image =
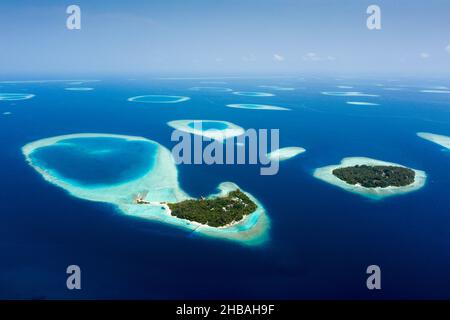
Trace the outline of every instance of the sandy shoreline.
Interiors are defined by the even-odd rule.
[[[352,185],[338,178],[332,173],[334,169],[359,165],[384,165],[406,167],[398,164],[364,157],[350,157],[342,159],[340,164],[327,166],[319,168],[314,171],[314,177],[323,181],[341,188],[349,192],[355,193],[373,199],[381,199],[385,197],[403,194],[418,190],[424,186],[426,181],[426,173],[423,171],[412,169],[415,173],[415,182],[409,185],[401,187],[371,188],[367,188],[360,185]]]
[[[245,133],[245,130],[241,127],[233,123],[227,121],[215,120],[202,120],[179,120],[169,121],[167,124],[174,129],[193,134],[206,137],[212,139],[220,141],[226,140],[226,139],[242,135]],[[226,129],[216,129],[198,130],[202,129],[201,124],[203,122],[212,122],[227,126]],[[198,123],[198,128],[196,124],[193,129],[192,127],[188,125],[194,123]]]
[[[450,149],[450,137],[448,136],[440,135],[431,133],[423,132],[418,132],[417,135],[422,138],[429,141],[437,144],[447,149]]]
[[[83,134],[72,134],[48,138],[31,142],[23,147],[22,151],[28,163],[49,182],[62,188],[72,195],[85,200],[110,203],[118,207],[121,212],[127,215],[164,223],[192,231],[200,235],[237,241],[246,245],[259,245],[265,243],[268,239],[268,232],[270,224],[264,208],[261,203],[250,194],[245,192],[257,205],[257,210],[240,221],[227,227],[217,228],[178,218],[171,215],[168,206],[162,203],[179,202],[191,198],[180,188],[178,180],[178,172],[171,152],[160,144],[142,137],[107,134],[85,133]],[[74,185],[67,181],[53,175],[50,170],[40,167],[32,162],[30,155],[34,150],[51,145],[66,139],[81,138],[97,138],[104,137],[125,139],[131,141],[135,140],[146,141],[158,146],[155,157],[155,164],[148,173],[138,179],[122,184],[96,188],[90,188]],[[235,183],[225,182],[218,186],[219,193],[210,196],[221,196],[239,188]],[[136,204],[136,197],[145,192],[143,200],[148,201],[153,205]]]
[[[265,110],[284,111],[290,111],[291,109],[283,107],[275,106],[271,105],[255,104],[227,104],[226,106],[230,108],[240,109],[257,110]]]
[[[171,104],[183,102],[187,101],[191,99],[190,97],[182,96],[160,95],[143,95],[139,96],[136,96],[128,98],[127,101],[132,102],[144,103],[155,104]],[[164,100],[164,99],[168,99],[169,100]]]
[[[306,151],[304,148],[298,147],[284,147],[271,152],[267,154],[267,156],[270,160],[275,161],[284,161],[292,158]]]

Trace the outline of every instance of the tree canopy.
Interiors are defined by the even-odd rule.
[[[239,221],[256,210],[257,206],[247,195],[238,189],[234,191],[229,192],[226,196],[209,199],[187,200],[177,203],[169,203],[168,205],[171,210],[171,214],[179,218],[194,221],[214,227],[224,226],[231,223]]]

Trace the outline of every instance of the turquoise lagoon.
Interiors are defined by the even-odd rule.
[[[243,135],[246,132],[243,128],[233,123],[227,121],[217,120],[175,120],[173,121],[169,121],[167,124],[174,129],[188,133],[193,134],[220,141],[224,141],[226,139]]]
[[[24,93],[0,93],[0,101],[11,101],[26,100],[30,99],[34,97],[34,94]]]
[[[226,105],[227,107],[232,108],[242,109],[261,110],[271,110],[286,111],[290,110],[290,109],[283,107],[276,106],[270,105],[256,104],[252,104],[249,103],[245,104],[230,104]]]
[[[190,128],[195,129],[200,126],[201,126],[202,130],[223,130],[228,128],[227,124],[222,122],[216,121],[192,121],[194,122],[190,122],[188,125]]]
[[[106,134],[86,133],[60,136],[35,141],[24,146],[22,150],[29,164],[49,182],[61,187],[76,197],[92,201],[105,202],[117,206],[122,213],[141,218],[157,221],[190,230],[198,234],[238,241],[248,245],[259,245],[267,241],[269,222],[262,204],[251,195],[246,193],[258,206],[257,210],[239,222],[225,227],[216,228],[173,217],[165,203],[182,201],[190,198],[179,186],[177,169],[170,151],[156,142],[140,137]],[[219,183],[217,195],[225,195],[239,187],[231,182]],[[146,205],[135,202],[138,197],[150,202]]]
[[[63,139],[51,144],[34,149],[29,155],[31,161],[35,166],[47,171],[49,175],[59,180],[69,181],[71,184],[84,187],[100,187],[125,183],[134,180],[143,176],[152,169],[157,148],[156,144],[143,140],[128,140],[116,137],[92,137],[88,138],[71,138]],[[129,163],[133,163],[132,167]]]
[[[160,95],[144,95],[140,96],[137,96],[128,98],[128,101],[132,102],[149,103],[157,104],[159,103],[163,103],[169,104],[174,103],[178,103],[190,100],[190,97],[182,96]]]
[[[102,79],[101,88],[89,92],[68,92],[62,82],[27,82],[1,83],[2,92],[33,93],[36,98],[20,101],[0,101],[0,113],[12,112],[12,116],[0,116],[0,135],[3,139],[1,175],[2,189],[0,240],[3,245],[0,268],[0,298],[71,298],[74,294],[81,299],[100,298],[122,299],[205,298],[293,299],[298,298],[374,298],[361,281],[367,265],[376,263],[389,271],[389,290],[381,290],[382,299],[427,297],[449,299],[450,263],[449,169],[450,153],[446,147],[450,131],[449,95],[419,92],[437,86],[450,87],[448,79],[437,81],[418,79],[409,82],[380,80],[285,79],[275,85],[294,87],[296,91],[276,91],[276,96],[267,98],[238,96],[228,92],[222,93],[188,90],[201,85],[200,80],[129,80]],[[172,165],[170,151],[177,142],[170,141],[173,128],[166,123],[180,119],[223,120],[247,129],[280,128],[280,146],[301,146],[308,151],[281,163],[279,173],[273,176],[260,176],[260,165]],[[149,165],[133,151],[128,157],[136,169],[134,173],[116,176],[102,183],[102,179],[70,181],[64,167],[50,167],[26,162],[23,155],[62,140],[61,135],[79,132],[121,133],[131,145],[152,140],[157,148],[147,151]],[[345,157],[362,157],[395,163],[426,172],[428,182],[418,190],[376,199],[315,177],[315,169],[340,164]],[[132,202],[139,192],[151,201],[177,201],[189,197],[198,198],[236,186],[223,181],[232,181],[261,201],[268,213],[253,214],[243,223],[227,229],[210,229],[171,217],[158,206],[139,206]],[[79,264],[85,275],[96,283],[93,287],[89,278],[80,293],[69,292],[61,280],[68,264]],[[192,97],[189,102],[172,105],[127,102],[127,98],[148,93]],[[268,83],[268,79],[226,79],[227,85],[237,91],[251,92]],[[290,108],[289,113],[226,107],[230,104],[260,104]],[[343,91],[338,85],[353,86],[347,91],[376,95],[380,97],[357,97],[325,95],[321,92]],[[105,146],[91,149],[99,155],[91,159],[114,161],[112,155],[123,154],[116,142],[109,158]],[[376,107],[350,106],[347,101],[379,103]],[[262,238],[270,239],[262,245],[247,245],[252,241],[261,243]],[[91,134],[91,140],[112,137]],[[79,135],[70,135],[63,139],[80,139]]]

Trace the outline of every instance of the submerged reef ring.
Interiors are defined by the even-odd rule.
[[[247,92],[239,91],[235,91],[231,93],[237,95],[241,96],[256,97],[270,97],[275,96],[275,94],[263,92]]]
[[[29,158],[34,165],[46,171],[53,180],[65,181],[82,188],[101,188],[107,186],[123,184],[141,177],[150,171],[153,166],[157,145],[149,141],[136,139],[128,139],[117,137],[100,136],[95,138],[94,137],[66,138],[45,146],[41,146],[29,154]]]
[[[217,92],[232,92],[233,90],[229,88],[223,87],[210,87],[205,86],[201,87],[193,87],[189,88],[189,90],[196,91],[200,91]]]
[[[75,134],[53,137],[35,141],[23,146],[22,151],[28,163],[47,181],[65,190],[71,195],[82,199],[113,204],[124,214],[139,218],[166,223],[187,230],[192,234],[232,240],[247,245],[260,245],[267,241],[270,222],[261,203],[251,195],[243,191],[257,206],[256,210],[239,221],[220,227],[213,227],[173,216],[167,203],[177,203],[191,198],[179,187],[177,167],[170,151],[156,142],[140,137],[109,134],[86,133],[84,134]],[[54,175],[55,169],[44,162],[40,162],[32,155],[40,150],[54,146],[58,144],[64,146],[70,145],[85,139],[85,144],[78,149],[83,156],[103,158],[105,154],[110,152],[109,148],[104,148],[101,143],[98,149],[90,149],[86,150],[85,145],[90,143],[93,139],[117,139],[124,143],[147,143],[154,147],[148,160],[151,164],[144,174],[119,184],[115,183],[108,184],[109,178],[95,188],[74,182],[58,175]],[[218,186],[219,192],[216,196],[222,196],[240,188],[232,182],[225,182]],[[131,171],[134,162],[126,161],[127,165]]]
[[[199,83],[204,84],[215,84],[224,85],[228,83],[224,81],[202,81]]]
[[[140,96],[137,96],[129,98],[128,97],[128,101],[133,102],[148,103],[157,104],[161,103],[162,104],[168,104],[184,102],[190,100],[190,97],[181,96],[161,95],[144,95]]]
[[[239,126],[230,122],[217,120],[175,120],[167,123],[168,125],[177,130],[183,131],[189,133],[202,136],[216,140],[221,141],[232,137],[239,136],[245,133],[244,129]]]
[[[367,106],[377,106],[380,104],[376,103],[368,102],[350,101],[348,101],[345,103],[350,105]]]
[[[355,193],[376,200],[381,199],[385,197],[403,194],[418,190],[424,186],[426,181],[426,173],[423,171],[412,169],[415,173],[414,182],[408,185],[398,187],[394,186],[369,188],[364,187],[359,184],[352,185],[340,179],[333,174],[332,170],[360,165],[373,166],[393,166],[407,168],[402,165],[364,157],[350,157],[342,159],[341,164],[327,166],[314,170],[314,177],[341,188],[349,192]]]
[[[450,149],[450,137],[448,136],[435,134],[431,133],[423,132],[418,132],[417,135],[422,138],[442,146],[447,149]]]
[[[95,89],[91,87],[68,87],[66,88],[65,89],[65,90],[70,91],[92,91]]]
[[[27,100],[32,98],[36,96],[34,94],[16,93],[0,93],[0,101],[12,101]]]
[[[102,80],[69,80],[57,79],[53,79],[51,80],[18,80],[10,81],[12,80],[4,81],[0,81],[1,84],[36,84],[49,83],[68,82],[98,82]]]
[[[290,159],[306,151],[304,148],[298,147],[284,147],[286,148],[281,148],[271,152],[267,155],[268,158],[273,161],[282,161]]]
[[[280,91],[294,91],[295,89],[296,88],[289,87],[285,87],[274,85],[262,85],[258,87],[260,88],[271,89],[271,90]]]
[[[342,85],[338,85],[337,88],[342,89],[353,89],[353,87],[352,86]]]
[[[291,110],[291,109],[283,107],[269,105],[257,104],[228,104],[227,107],[232,108],[244,109],[261,110],[270,110],[287,111]]]
[[[379,95],[363,93],[362,92],[350,91],[343,92],[339,91],[335,91],[331,92],[320,92],[324,95],[334,96],[353,97],[379,97]]]
[[[450,90],[438,90],[432,89],[434,90],[421,90],[420,92],[424,93],[428,93],[443,94],[450,94]]]
[[[442,90],[450,90],[450,88],[447,86],[434,86],[432,87],[431,88],[431,89]]]

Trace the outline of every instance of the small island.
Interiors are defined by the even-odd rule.
[[[426,173],[423,171],[408,167],[395,163],[378,160],[365,157],[348,157],[341,160],[340,164],[330,165],[315,169],[314,173],[314,177],[350,192],[358,194],[375,200],[379,200],[386,197],[399,195],[419,190],[424,186],[427,178]]]
[[[278,149],[277,149],[267,154],[268,159],[272,161],[284,161],[292,158],[306,151],[304,148],[298,147],[286,147]]]
[[[346,167],[334,169],[332,172],[338,178],[352,185],[360,185],[367,188],[372,188],[401,187],[409,185],[414,183],[415,171],[405,167],[381,165],[356,165],[351,167]]]
[[[445,148],[446,149],[450,150],[450,136],[448,136],[436,134],[425,132],[418,132],[417,135],[422,138],[429,141],[437,144]]]
[[[154,221],[189,230],[196,235],[231,240],[250,246],[264,245],[269,239],[270,220],[263,205],[254,197],[231,182],[220,183],[215,194],[199,200],[192,199],[179,185],[177,170],[171,151],[158,143],[142,137],[96,133],[80,133],[46,138],[31,142],[22,147],[22,151],[28,164],[40,174],[47,181],[65,190],[72,196],[87,200],[112,204],[122,213],[129,216]],[[99,171],[91,168],[98,168],[100,164],[103,169]],[[79,171],[71,171],[75,164]],[[127,158],[124,165],[125,156],[133,159]],[[61,157],[66,160],[60,162]]]
[[[171,211],[171,215],[181,219],[193,221],[213,227],[223,227],[240,221],[246,216],[252,213],[257,209],[257,205],[244,193],[238,189],[228,193],[226,196],[222,196],[209,199],[202,198],[198,200],[186,200],[176,203],[169,203],[167,204]]]

